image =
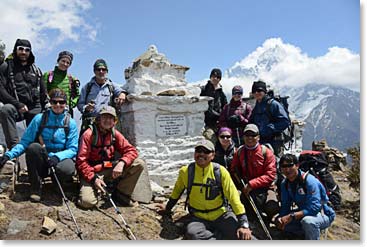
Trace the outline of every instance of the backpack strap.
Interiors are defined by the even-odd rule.
[[[266,101],[266,114],[268,118],[271,121],[269,122],[273,122],[274,120],[274,118],[271,113],[270,108],[272,103],[274,99],[272,98],[268,98]]]
[[[266,160],[266,153],[267,147],[265,145],[261,144],[260,143],[262,150],[262,154],[264,159],[264,163]],[[243,145],[239,147],[237,151],[238,159],[240,162],[240,157],[243,150],[244,149],[245,149],[244,145]],[[245,153],[243,161],[243,167],[241,168],[246,168],[247,166],[247,157]],[[238,175],[240,175],[239,173]]]
[[[195,176],[195,162],[193,162],[188,165],[188,184],[187,189],[186,187],[187,192],[184,209],[186,210],[188,204],[189,196],[191,192],[192,187],[194,178]]]

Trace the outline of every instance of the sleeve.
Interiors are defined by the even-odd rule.
[[[45,82],[43,75],[42,77],[41,75],[40,82],[40,100],[42,109],[44,110],[48,102],[48,95],[47,88],[45,83],[46,81]],[[39,72],[42,74],[41,69]]]
[[[223,108],[223,109],[220,114],[218,126],[219,128],[224,127],[228,126],[227,125],[227,121],[226,121],[227,119],[226,118],[227,110],[229,106],[227,103]]]
[[[80,96],[80,88],[79,90],[80,83],[79,79],[76,77],[72,77],[74,88],[72,88],[73,94],[74,94],[71,101],[72,108],[76,107]]]
[[[280,133],[284,130],[291,124],[287,114],[284,108],[275,100],[273,100],[270,106],[270,110],[271,114],[273,117],[274,121],[270,122],[269,123],[266,127],[265,131],[264,132],[264,136],[269,136],[276,133]]]
[[[88,83],[84,85],[81,90],[79,98],[77,103],[77,107],[81,114],[83,114],[84,110],[84,106],[86,105],[85,101],[86,93],[86,89],[88,85]]]
[[[42,116],[42,114],[37,114],[32,120],[28,127],[26,129],[19,143],[6,153],[7,156],[11,159],[18,157],[25,152],[25,151],[31,143],[35,142],[36,136],[37,133],[39,128]]]
[[[95,175],[93,167],[89,165],[88,161],[89,155],[91,151],[92,131],[91,129],[87,129],[83,134],[80,141],[78,153],[76,161],[76,168],[78,172],[87,182],[91,182]]]
[[[17,99],[10,94],[9,93],[7,89],[7,80],[6,75],[1,75],[0,80],[0,101],[5,104],[11,104],[15,106],[17,110],[18,109],[23,108],[25,104],[22,103],[16,100]],[[6,71],[3,73],[6,73],[7,69]]]
[[[244,102],[245,106],[245,111],[243,115],[241,117],[241,122],[244,126],[248,124],[250,120],[250,117],[252,112],[252,108],[249,104],[245,103]]]
[[[68,134],[66,146],[66,149],[62,151],[53,154],[61,161],[68,158],[71,159],[75,157],[78,150],[78,131],[75,120],[74,119],[70,119],[69,128],[70,129]],[[50,155],[51,158],[54,155]]]
[[[252,189],[256,189],[268,187],[274,182],[276,175],[276,161],[275,156],[267,147],[266,152],[266,154],[265,161],[263,169],[264,173],[260,176],[250,180],[249,184]]]
[[[245,209],[242,203],[241,203],[239,194],[236,187],[231,178],[229,173],[224,166],[220,166],[220,170],[222,179],[222,185],[223,191],[225,198],[227,198],[234,212],[236,216],[237,215],[246,214]]]
[[[307,180],[306,178],[306,183],[307,193],[305,202],[303,210],[304,216],[315,216],[321,209],[321,196],[319,187],[316,178],[311,179],[309,176]]]
[[[284,180],[281,184],[281,206],[279,214],[280,217],[284,216],[290,213],[291,209],[291,206],[292,202],[285,185],[287,180]]]
[[[138,153],[135,147],[128,142],[128,141],[119,131],[115,130],[115,136],[116,140],[115,147],[117,151],[121,154],[121,156],[120,160],[124,161],[126,167],[129,167],[138,156]]]
[[[184,190],[186,189],[188,181],[188,170],[187,172],[188,166],[186,166],[188,165],[184,166],[179,170],[179,174],[174,186],[173,190],[170,197],[170,200],[178,200],[181,196]]]

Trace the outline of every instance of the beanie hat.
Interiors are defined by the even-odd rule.
[[[98,69],[100,67],[105,67],[108,71],[108,67],[106,61],[102,59],[97,59],[94,64],[93,67],[94,70]]]
[[[210,74],[210,79],[212,76],[221,78],[222,77],[222,73],[220,69],[216,68],[212,69],[212,70]]]
[[[59,53],[57,61],[58,63],[60,59],[64,58],[68,58],[70,61],[70,65],[72,62],[73,58],[73,54],[71,52],[67,51],[63,51]]]
[[[239,94],[243,94],[243,88],[239,85],[237,85],[233,87],[232,90],[232,95]]]
[[[267,93],[266,84],[265,82],[261,81],[254,81],[252,87],[252,91],[253,95],[256,91],[262,91],[266,93]]]

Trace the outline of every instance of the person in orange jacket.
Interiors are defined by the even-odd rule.
[[[103,106],[100,111],[95,123],[83,133],[79,145],[79,149],[76,162],[76,168],[80,175],[80,180],[81,186],[78,203],[82,208],[92,208],[97,205],[98,201],[96,194],[98,190],[104,193],[108,183],[112,185],[112,198],[117,202],[123,206],[132,206],[134,205],[131,199],[131,195],[144,168],[144,161],[138,158],[138,153],[135,147],[129,143],[127,139],[114,127],[117,121],[117,117],[115,109],[110,106]],[[115,160],[115,152],[119,153],[121,157]]]

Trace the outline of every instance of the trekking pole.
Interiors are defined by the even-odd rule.
[[[245,195],[245,196],[250,203],[257,216],[264,231],[269,239],[270,240],[272,240],[272,238],[269,231],[266,226],[255,204],[251,195]],[[240,180],[242,184],[245,188],[245,184],[246,185],[244,181],[238,177],[237,173],[234,173],[234,175],[239,182]]]
[[[236,128],[237,137],[238,143],[238,147],[239,147],[241,143],[240,139],[239,132],[238,128]]]
[[[129,233],[132,236],[133,240],[137,240],[135,236],[131,230],[130,226],[127,223],[123,217],[121,212],[112,199],[110,195],[107,190],[106,186],[103,186],[104,189],[106,193],[105,194],[107,198],[110,202],[114,208],[115,212],[118,214],[122,221],[126,229]]]
[[[77,236],[82,240],[84,240],[82,234],[82,233],[75,219],[74,215],[73,215],[68,203],[68,199],[66,197],[59,181],[55,171],[54,167],[51,167],[51,171],[59,188],[62,195],[64,201],[70,214],[75,225],[77,230]]]

